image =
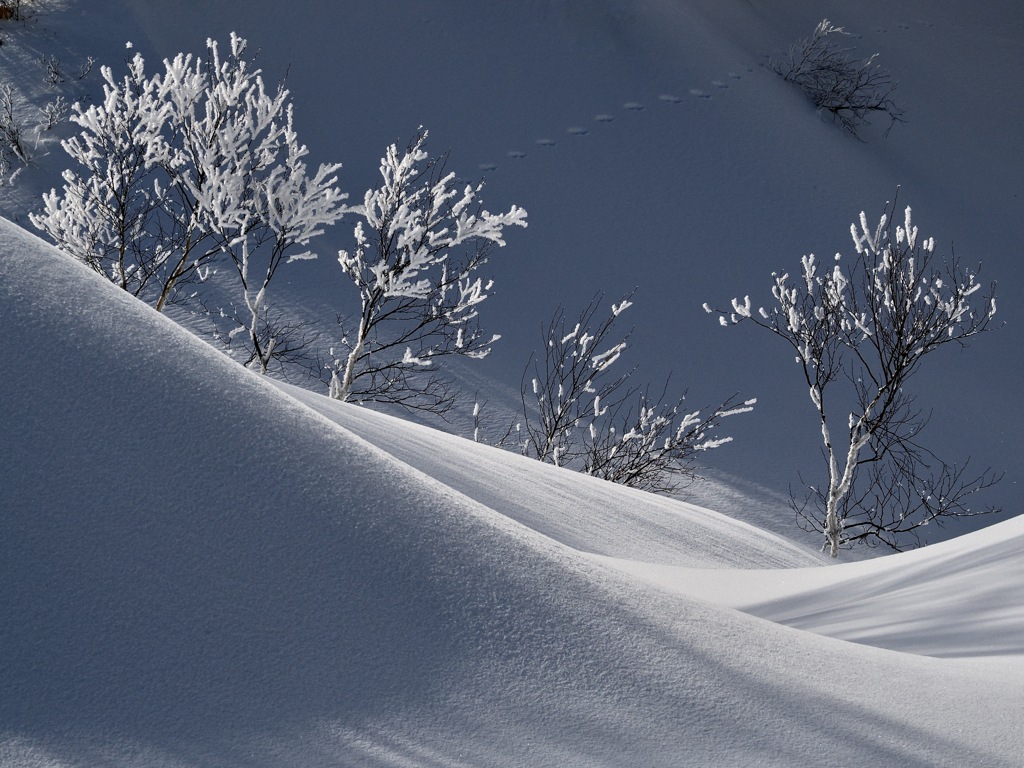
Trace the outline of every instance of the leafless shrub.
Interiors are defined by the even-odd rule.
[[[66,117],[69,108],[67,102],[62,95],[58,95],[56,99],[48,103],[41,109],[42,119],[40,126],[41,130],[49,131],[58,124]]]
[[[14,104],[15,100],[13,88],[10,84],[0,85],[0,157],[5,158],[9,167],[11,158],[16,159],[25,165],[30,162],[31,157],[27,141],[25,125],[16,118]]]
[[[920,236],[907,206],[901,223],[896,221],[896,203],[887,206],[877,226],[870,225],[864,212],[851,228],[856,253],[850,259],[821,262],[812,254],[802,257],[800,275],[772,273],[774,305],[755,309],[749,297],[733,299],[731,310],[719,311],[721,325],[752,324],[784,340],[801,368],[800,386],[808,392],[821,429],[824,481],[808,485],[804,498],[792,498],[800,523],[823,534],[831,555],[856,542],[885,545],[897,550],[917,543],[922,527],[952,518],[989,514],[1000,510],[973,506],[975,494],[994,485],[1002,476],[988,469],[976,475],[967,471],[968,462],[947,463],[922,444],[920,437],[929,417],[918,405],[910,386],[925,358],[945,347],[963,347],[990,328],[997,309],[993,283],[987,296],[978,280],[979,268],[966,268],[954,258],[945,260],[936,253],[934,239]]]
[[[65,82],[64,74],[59,57],[51,54],[45,54],[39,58],[39,64],[43,72],[44,78],[44,83],[53,88],[58,87]]]
[[[876,63],[877,53],[863,59],[856,58],[853,47],[843,47],[840,40],[849,33],[824,18],[817,26],[812,36],[793,45],[784,60],[769,60],[768,66],[787,81],[798,85],[819,110],[827,112],[847,131],[857,137],[861,128],[869,123],[869,116],[880,113],[889,117],[890,123],[886,136],[896,122],[903,122],[903,113],[894,100],[893,94],[898,84],[889,72]]]
[[[695,461],[698,455],[732,441],[714,434],[725,418],[752,410],[755,400],[741,402],[733,397],[712,409],[690,409],[684,395],[667,400],[668,382],[659,391],[633,386],[630,380],[633,371],[612,370],[626,348],[631,331],[617,339],[616,321],[632,304],[630,295],[611,307],[610,313],[601,320],[598,311],[604,297],[599,293],[574,321],[568,321],[562,307],[557,310],[545,332],[544,352],[534,357],[524,373],[521,385],[522,420],[506,433],[505,446],[515,430],[518,449],[526,455],[557,466],[568,466],[608,481],[656,493],[673,493],[696,476]]]

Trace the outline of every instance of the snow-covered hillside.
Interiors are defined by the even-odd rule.
[[[374,181],[377,159],[386,142],[407,140],[419,124],[429,128],[435,148],[452,148],[450,167],[466,177],[487,176],[486,201],[496,210],[515,202],[529,210],[530,226],[492,259],[497,291],[483,314],[504,339],[481,369],[513,389],[556,304],[579,308],[599,289],[615,298],[636,286],[631,356],[643,381],[673,370],[673,385],[687,388],[695,407],[735,392],[760,399],[757,411],[728,425],[736,441],[707,459],[713,466],[784,493],[819,466],[818,429],[799,374],[783,345],[746,328],[723,329],[700,308],[749,294],[756,303],[770,300],[771,272],[797,270],[802,254],[850,253],[849,225],[863,209],[873,220],[897,191],[925,233],[968,265],[983,261],[982,280],[997,280],[1005,328],[977,340],[971,349],[930,359],[917,382],[923,408],[934,408],[928,441],[943,457],[1009,472],[987,500],[1018,512],[1024,418],[1015,383],[1024,337],[1024,317],[1013,298],[1024,291],[1020,244],[1013,225],[1024,212],[1019,170],[1024,158],[1024,106],[1011,86],[1024,74],[1024,9],[1009,0],[968,7],[950,0],[827,2],[746,2],[742,0],[604,0],[583,4],[550,0],[495,5],[458,0],[429,8],[406,0],[339,5],[311,3],[282,14],[272,0],[197,6],[160,0],[131,8],[128,16],[146,35],[135,42],[157,56],[201,48],[206,35],[224,39],[232,28],[249,38],[267,73],[288,73],[302,135],[318,159],[343,161],[342,186],[358,195]],[[804,96],[761,65],[810,33],[824,16],[845,27],[858,53],[875,53],[900,83],[897,94],[907,120],[885,138],[881,120],[858,141],[816,115]],[[311,304],[337,310],[346,297],[329,246],[323,259],[291,277]]]
[[[755,302],[768,300],[772,271],[793,271],[804,253],[850,252],[848,226],[862,209],[876,216],[898,188],[923,231],[967,264],[983,262],[982,280],[997,279],[1002,327],[963,351],[936,356],[916,380],[921,405],[932,413],[927,444],[945,458],[1008,473],[982,500],[1018,514],[1024,416],[1016,389],[1024,324],[1015,296],[1023,292],[1020,245],[1013,226],[1022,212],[1019,171],[1024,152],[1024,106],[1013,87],[1024,72],[1024,15],[1019,4],[1005,0],[968,7],[953,0],[912,0],[897,7],[875,0],[776,3],[735,0],[599,0],[588,4],[541,0],[506,5],[459,0],[428,6],[407,0],[301,4],[285,10],[274,0],[231,2],[37,0],[38,16],[30,24],[4,27],[0,62],[28,114],[54,96],[39,60],[59,56],[70,96],[96,96],[99,78],[73,79],[86,56],[122,68],[127,40],[153,64],[182,50],[201,54],[208,36],[224,42],[232,29],[247,38],[269,83],[287,75],[301,140],[311,147],[311,162],[342,161],[341,187],[357,198],[376,180],[378,159],[387,143],[407,141],[421,124],[430,129],[432,150],[451,149],[449,165],[467,179],[486,177],[485,201],[495,211],[522,204],[531,224],[491,260],[497,291],[482,309],[486,325],[503,336],[493,354],[472,372],[471,388],[495,410],[510,405],[540,328],[559,304],[578,309],[600,289],[613,298],[637,286],[631,321],[637,326],[628,355],[640,384],[668,372],[697,408],[733,393],[760,400],[756,411],[728,424],[736,441],[706,457],[712,469],[784,497],[790,487],[820,479],[818,431],[803,385],[783,345],[745,328],[724,330],[700,308],[749,293]],[[885,139],[879,121],[858,142],[815,114],[805,97],[762,65],[811,31],[824,15],[846,28],[859,55],[874,53],[900,83],[897,95],[906,119]],[[320,243],[321,259],[289,269],[270,297],[334,335],[336,313],[352,313],[354,300],[333,257],[352,225],[344,223]],[[0,212],[27,224],[25,212],[68,163],[48,133],[16,186],[0,190]],[[778,532],[793,528],[791,511],[753,496],[732,505],[741,511],[763,505],[759,522]],[[978,525],[928,529],[931,542]],[[705,493],[700,498],[728,500],[730,493]]]
[[[0,514],[0,768],[255,766],[447,767],[1024,766],[1024,525],[1019,496],[1024,415],[1019,396],[1024,280],[1016,224],[1022,213],[1024,9],[1010,0],[968,5],[952,0],[792,0],[528,0],[513,4],[392,0],[287,5],[273,0],[21,0],[36,13],[28,23],[0,20],[0,86],[10,85],[18,116],[34,115],[57,95],[93,99],[100,85],[84,62],[122,67],[128,41],[152,63],[236,32],[247,38],[270,84],[287,74],[299,133],[313,163],[343,161],[340,186],[357,198],[374,182],[381,150],[424,126],[464,179],[485,177],[488,208],[526,207],[530,224],[491,259],[497,290],[481,312],[503,339],[489,358],[457,374],[500,433],[517,401],[521,372],[556,304],[578,309],[600,290],[615,298],[637,286],[629,357],[644,382],[671,370],[696,407],[735,392],[759,405],[727,426],[737,440],[708,455],[713,475],[692,497],[729,514],[620,487],[350,404],[257,375],[19,227],[68,162],[56,143],[69,126],[32,132],[32,159],[0,195]],[[794,540],[784,494],[819,461],[817,427],[798,373],[784,350],[744,328],[724,330],[700,308],[749,293],[767,299],[772,271],[795,270],[803,253],[849,252],[848,225],[861,210],[877,215],[898,188],[924,233],[999,283],[1001,329],[921,371],[921,405],[934,409],[929,442],[942,455],[1008,471],[988,499],[1008,510],[990,526],[913,552],[835,566],[816,551],[817,537]],[[878,124],[860,142],[819,118],[801,94],[762,66],[826,16],[851,31],[850,43],[892,69],[906,120],[886,139]],[[347,220],[317,243],[321,259],[290,266],[271,299],[330,334],[353,303],[334,256],[351,228]]]
[[[14,766],[239,765],[454,766],[1019,765],[1024,755],[1021,645],[1024,611],[1015,592],[994,590],[966,613],[978,585],[955,578],[966,562],[983,560],[986,578],[1006,585],[1021,580],[1020,527],[1013,520],[988,529],[986,538],[951,542],[916,569],[931,550],[830,568],[775,537],[706,511],[634,492],[293,390],[299,400],[230,361],[165,318],[6,221],[0,224],[0,319],[9,355],[0,373],[3,558],[1,564],[0,764]],[[933,641],[928,657],[847,642],[778,624],[817,612],[830,584],[838,585],[827,606],[869,629],[871,643],[926,613],[932,625],[956,626],[946,653]],[[774,622],[719,605],[731,603],[746,572],[759,584],[786,582]],[[873,596],[888,618],[880,629],[858,585],[891,583],[894,591]],[[799,570],[756,572],[736,569],[795,565]],[[809,630],[830,633],[838,622],[810,622]],[[896,598],[912,587],[920,595],[910,606]],[[751,590],[753,603],[772,591]]]

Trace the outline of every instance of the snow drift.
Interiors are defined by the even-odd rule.
[[[795,630],[624,576],[559,539],[574,522],[580,548],[595,543],[569,492],[551,509],[554,470],[462,442],[462,455],[416,468],[308,408],[17,227],[2,221],[0,231],[0,320],[9,354],[0,372],[3,558],[0,562],[0,681],[0,763],[7,765],[503,765],[1017,765],[1024,754],[1019,658],[941,660],[877,649]],[[660,531],[686,552],[687,519],[699,513],[623,489],[607,489],[623,513],[620,533],[637,557],[655,520],[680,519]],[[798,564],[801,553],[745,525],[710,516],[715,539],[740,541],[702,559],[723,567],[755,550],[760,565],[778,545],[779,563]],[[395,446],[423,443],[418,430],[382,418],[375,425]],[[595,484],[562,472],[558,481],[592,505]],[[475,474],[490,493],[470,495],[465,478]],[[653,549],[649,559],[671,564],[671,556]]]

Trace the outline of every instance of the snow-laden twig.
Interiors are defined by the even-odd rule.
[[[516,444],[526,455],[561,466],[571,466],[602,479],[654,492],[670,493],[694,476],[694,456],[730,442],[731,438],[714,434],[723,419],[750,411],[756,401],[735,402],[732,398],[713,410],[684,411],[684,395],[673,401],[666,400],[668,381],[657,398],[650,389],[631,386],[632,371],[613,372],[626,349],[631,331],[616,339],[615,324],[632,303],[630,295],[612,306],[607,318],[597,314],[604,296],[598,295],[581,313],[574,323],[567,322],[563,308],[556,312],[545,333],[544,354],[532,360],[533,375],[526,387],[528,367],[521,388],[523,409],[520,417],[526,437]]]
[[[208,40],[206,58],[184,53],[163,61],[163,71],[148,76],[142,56],[136,53],[127,64],[127,74],[118,81],[109,67],[102,67],[103,99],[92,105],[74,104],[71,119],[81,130],[62,144],[80,169],[65,171],[63,189],[45,195],[43,211],[30,218],[66,252],[89,265],[131,293],[152,300],[157,311],[163,310],[185,284],[202,280],[214,262],[227,258],[238,276],[242,303],[249,311],[246,323],[251,363],[264,373],[280,347],[268,323],[268,289],[281,264],[313,256],[309,244],[346,212],[345,197],[336,187],[339,164],[322,165],[312,174],[304,163],[309,150],[298,141],[287,89],[268,90],[259,71],[246,62],[246,41],[232,32],[228,50],[223,54],[216,41]]]

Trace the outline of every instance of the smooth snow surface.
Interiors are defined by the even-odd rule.
[[[505,451],[472,442],[364,409],[344,405],[294,386],[280,385],[283,389],[318,412],[431,477],[444,477],[446,485],[557,541],[584,552],[665,564],[704,567],[793,567],[819,562],[817,558],[786,540],[714,512],[652,494],[638,493],[617,485],[567,472]]]
[[[1019,766],[1024,760],[1024,670],[1019,647],[987,623],[962,628],[941,659],[836,640],[713,604],[752,567],[804,565],[793,571],[749,571],[757,581],[793,577],[780,620],[811,612],[823,602],[817,586],[840,584],[836,610],[867,617],[859,584],[917,590],[933,616],[952,620],[980,586],[957,578],[962,565],[982,561],[986,580],[1020,584],[1020,527],[1007,522],[900,567],[897,558],[830,567],[750,526],[553,469],[348,407],[321,402],[315,410],[248,371],[10,223],[0,222],[0,322],[8,355],[0,371],[2,558],[0,562],[0,764],[7,766],[796,766]],[[690,595],[670,579],[664,589],[622,570],[688,566]],[[991,615],[1022,623],[1018,591],[985,592]],[[886,615],[899,619],[898,598]]]
[[[840,567],[762,571],[731,570],[727,575],[706,570],[608,559],[608,564],[674,592],[694,596],[819,634],[910,653],[942,657],[971,656],[1024,657],[1024,603],[1019,594],[1024,579],[1024,518],[1017,517],[991,527],[922,549]]]
[[[671,370],[696,407],[733,392],[759,399],[757,410],[728,426],[736,440],[710,457],[714,469],[743,482],[702,491],[740,519],[611,485],[257,377],[29,234],[0,218],[0,585],[0,768],[347,766],[354,768],[851,766],[916,768],[1024,766],[1024,516],[911,553],[836,566],[785,538],[793,524],[776,499],[818,459],[817,429],[798,375],[784,350],[746,329],[722,330],[700,307],[747,294],[766,302],[772,270],[794,270],[805,253],[849,253],[848,225],[862,209],[873,219],[898,188],[924,233],[999,283],[1001,330],[921,371],[920,391],[938,453],[1009,472],[990,499],[1019,515],[1024,422],[1019,387],[1023,330],[1020,172],[1024,149],[1024,6],[1016,2],[837,0],[528,0],[516,4],[400,0],[283,4],[277,0],[25,0],[38,13],[29,23],[0,23],[0,84],[13,85],[15,115],[28,126],[59,90],[45,80],[45,57],[58,56],[68,99],[96,100],[99,76],[75,77],[88,55],[122,75],[129,39],[155,72],[160,60],[237,32],[248,39],[269,85],[288,75],[299,135],[315,162],[344,162],[339,184],[357,200],[375,180],[384,146],[408,140],[421,124],[467,182],[485,175],[487,208],[526,207],[531,225],[491,259],[497,289],[481,314],[502,339],[492,355],[460,379],[501,422],[542,326],[560,303],[572,314],[600,290],[613,302],[637,285],[629,359],[645,382]],[[884,139],[880,120],[857,142],[820,118],[800,93],[762,66],[826,16],[851,31],[850,44],[892,70],[907,120]],[[295,265],[275,283],[272,301],[335,338],[335,316],[354,307],[334,255],[350,243],[351,221],[316,243],[321,259]],[[33,159],[0,193],[0,213],[21,223],[66,166],[67,125],[31,134]]]

